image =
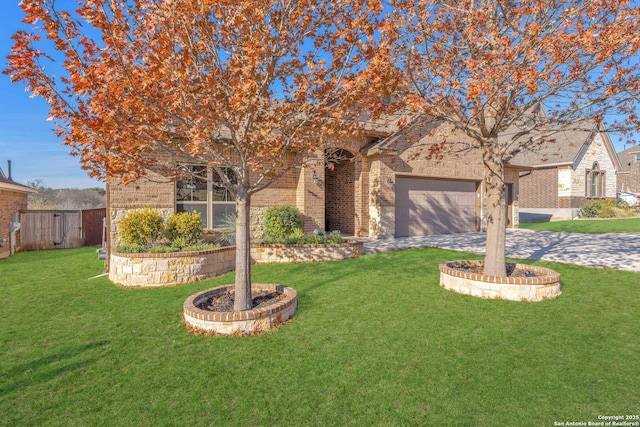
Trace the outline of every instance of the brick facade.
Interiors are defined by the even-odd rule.
[[[28,205],[27,198],[29,192],[36,192],[19,184],[12,183],[4,186],[0,186],[0,239],[4,239],[4,244],[0,249],[0,259],[8,257],[11,253],[10,243],[9,238],[11,233],[10,226],[12,214],[20,212],[22,210],[27,210]],[[20,232],[16,232],[16,251],[20,250]]]
[[[317,229],[325,230],[325,194],[324,190],[325,180],[324,153],[319,151],[310,156],[305,166],[299,170],[297,184],[295,188],[295,206],[303,213],[304,229],[305,233],[310,233]],[[262,225],[262,215],[258,222]],[[314,175],[316,179],[314,182]]]
[[[328,231],[338,230],[345,235],[355,235],[355,227],[355,165],[351,158],[343,161],[335,165],[333,169],[326,169],[325,174],[326,183],[325,186],[325,226]]]
[[[165,218],[176,211],[175,183],[171,180],[167,179],[156,173],[150,172],[148,176],[142,177],[135,181],[125,184],[118,179],[114,179],[107,183],[107,223],[109,246],[114,248],[121,244],[118,235],[118,222],[129,212],[147,207],[157,209]]]
[[[637,160],[631,164],[630,177],[629,182],[629,186],[632,192],[640,193],[640,161]]]
[[[485,191],[482,185],[484,170],[481,157],[478,151],[468,150],[461,154],[445,154],[437,160],[427,159],[420,149],[409,143],[394,146],[395,153],[383,152],[368,152],[366,148],[376,144],[360,137],[336,139],[327,144],[330,148],[341,148],[350,154],[332,170],[325,167],[324,152],[320,150],[309,157],[304,166],[293,168],[268,186],[253,195],[251,201],[251,234],[254,239],[261,237],[264,210],[269,206],[282,205],[295,205],[303,214],[305,232],[309,233],[316,229],[339,230],[342,234],[363,237],[378,237],[393,236],[395,231],[395,189],[393,184],[398,176],[406,176],[471,181],[478,184],[477,213],[477,229],[485,227],[486,208],[483,204]],[[176,183],[158,176],[152,176],[124,186],[115,181],[108,185],[110,214],[110,231],[112,242],[117,243],[117,222],[128,210],[146,207],[153,207],[161,210],[166,216],[176,209]],[[508,211],[511,228],[518,226],[518,170],[506,169],[506,180],[512,195]],[[442,136],[437,134],[429,137],[436,139]]]
[[[12,214],[17,213],[21,210],[26,210],[28,206],[27,197],[27,192],[19,192],[0,188],[0,239],[4,239],[4,245],[0,249],[0,259],[8,257],[10,254],[10,225],[12,217]],[[18,241],[16,245],[17,250],[19,246],[19,241]],[[19,233],[16,234],[19,239]]]
[[[439,131],[421,139],[419,144],[412,144],[416,136],[410,135],[405,137],[405,141],[394,145],[394,155],[385,152],[366,158],[370,165],[369,176],[369,219],[368,236],[373,237],[391,237],[395,235],[395,186],[388,183],[396,183],[397,176],[469,181],[478,183],[478,194],[476,210],[478,230],[486,228],[487,207],[484,203],[486,191],[483,183],[484,169],[480,151],[468,148],[473,142],[463,135],[457,134],[451,129],[440,126]],[[507,213],[510,221],[509,227],[518,227],[519,183],[519,172],[512,168],[505,168],[505,183],[510,187],[512,194]],[[452,144],[446,152],[440,154],[439,159],[429,159],[426,153],[430,144],[435,144],[442,140],[443,136],[459,142]]]
[[[535,217],[539,216],[553,220],[562,220],[574,218],[578,213],[580,207],[594,198],[587,197],[587,171],[597,168],[602,174],[602,185],[603,193],[601,198],[615,198],[618,181],[617,169],[619,163],[608,139],[604,133],[596,133],[594,137],[575,149],[575,154],[572,161],[566,161],[559,165],[546,166],[542,165],[534,165],[531,171],[521,173],[520,180],[520,207],[525,213],[527,220],[536,221]]]
[[[617,190],[638,193],[640,193],[640,160],[638,160],[636,156],[640,153],[640,148],[637,148],[637,153],[635,152],[630,155],[625,156],[625,161],[628,163],[622,166],[626,169],[623,171],[618,173],[616,186]]]
[[[619,172],[617,175],[617,189],[620,191],[632,191],[631,188],[631,173],[629,172]]]
[[[524,208],[544,208],[557,207],[559,202],[558,197],[558,172],[557,168],[548,168],[546,169],[536,169],[529,172],[524,172],[520,177],[520,206]]]
[[[174,180],[166,178],[159,174],[150,172],[148,176],[142,177],[135,181],[125,184],[116,178],[107,184],[107,201],[109,208],[108,223],[110,246],[114,248],[119,245],[118,226],[119,221],[130,211],[148,207],[156,209],[166,218],[176,211],[176,185]],[[304,208],[312,207],[314,203],[306,203],[297,197],[299,187],[305,188],[313,185],[312,175],[307,168],[295,168],[290,170],[266,188],[252,196],[250,217],[252,238],[262,238],[262,225],[264,212],[269,206],[280,205],[291,205],[296,206],[303,212],[310,212]],[[324,219],[319,223],[314,216],[310,217],[305,216],[305,231],[310,232],[319,227],[324,227]],[[302,178],[307,175],[307,179]]]

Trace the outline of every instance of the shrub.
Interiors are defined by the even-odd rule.
[[[222,223],[222,227],[220,230],[220,235],[217,241],[222,245],[236,245],[236,214],[227,214],[223,216],[221,223]]]
[[[119,223],[119,235],[123,245],[135,245],[145,247],[149,246],[161,236],[163,229],[164,220],[158,211],[148,208],[129,212],[125,216]]]
[[[219,248],[221,247],[221,245],[216,243],[199,243],[201,244],[192,245],[182,248],[182,251],[198,251],[209,250]]]
[[[606,218],[625,217],[631,214],[630,210],[625,202],[619,200],[607,199],[597,200],[586,203],[581,208],[580,216],[591,218]]]
[[[193,211],[195,212],[185,212],[173,214],[167,219],[166,236],[173,245],[182,248],[188,246],[197,244],[202,239],[204,231],[203,226],[199,212]]]
[[[344,238],[338,234],[322,235],[298,235],[297,233],[286,236],[274,237],[272,236],[268,236],[262,239],[261,243],[264,244],[336,244],[345,242]]]
[[[291,233],[290,238],[295,239],[300,239],[305,237],[305,235],[304,231],[300,228],[297,228]]]
[[[152,253],[156,254],[163,253],[180,252],[180,248],[175,246],[161,245],[154,245],[147,249],[146,253]]]
[[[147,251],[147,247],[139,245],[133,244],[129,245],[121,245],[116,248],[117,253],[143,253]]]
[[[303,223],[300,212],[294,207],[285,205],[286,206],[276,206],[268,208],[265,212],[264,217],[264,232],[267,237],[282,238],[291,235],[296,229],[300,229],[303,227]]]

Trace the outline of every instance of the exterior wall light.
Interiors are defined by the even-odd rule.
[[[318,184],[319,182],[319,178],[315,171],[314,172],[312,176],[312,179],[315,184]]]
[[[387,178],[386,182],[388,186],[392,188],[394,184],[393,180],[391,178]]]

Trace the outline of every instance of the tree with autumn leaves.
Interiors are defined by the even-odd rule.
[[[466,136],[482,154],[488,207],[485,274],[505,276],[505,217],[504,168],[519,153],[548,141],[560,126],[568,126],[585,119],[601,120],[604,114],[615,113],[624,119],[609,125],[611,130],[639,126],[635,108],[639,93],[637,52],[640,47],[638,8],[630,1],[596,0],[568,1],[538,0],[451,0],[447,1],[393,0],[388,3],[357,1],[273,1],[269,2],[206,0],[81,0],[76,11],[57,10],[55,0],[22,0],[29,31],[18,31],[7,71],[14,81],[25,81],[33,95],[43,96],[51,105],[51,117],[59,123],[58,133],[93,176],[135,179],[151,168],[175,177],[177,161],[166,162],[160,152],[206,164],[215,169],[237,201],[236,311],[251,308],[251,286],[248,217],[251,195],[322,146],[322,139],[349,128],[350,112],[355,116],[364,104],[374,116],[393,106],[448,124]],[[60,55],[65,61],[56,68],[43,66]],[[228,180],[223,168],[232,168],[238,182]],[[440,148],[429,147],[431,156],[448,148],[445,142]],[[549,114],[535,113],[543,106]]]
[[[637,111],[640,88],[640,9],[630,0],[444,0],[440,1],[392,0],[386,17],[380,27],[381,36],[362,92],[375,96],[394,93],[396,106],[447,124],[471,143],[468,148],[482,154],[487,210],[487,234],[484,275],[506,276],[505,263],[506,224],[505,169],[518,153],[552,142],[555,133],[588,123],[601,122],[606,114],[616,115],[620,120],[608,123],[608,130],[624,132],[640,128]],[[438,146],[429,146],[426,155],[437,156],[456,142],[453,133]]]
[[[373,15],[382,12],[378,3],[355,0],[322,1],[318,0],[229,1],[219,0],[81,0],[76,10],[62,9],[59,0],[25,0],[21,2],[30,30],[16,32],[7,70],[13,81],[24,81],[33,95],[42,96],[50,104],[50,116],[57,124],[57,133],[79,158],[92,177],[132,181],[152,170],[172,178],[185,171],[179,160],[212,166],[236,201],[236,258],[235,311],[252,309],[249,216],[251,196],[289,169],[301,165],[309,153],[322,149],[323,139],[348,130],[347,116],[342,114],[341,82],[363,64],[358,47],[373,34]],[[62,64],[54,62],[62,56]]]

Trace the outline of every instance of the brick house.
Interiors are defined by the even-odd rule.
[[[309,157],[306,167],[293,168],[269,186],[251,197],[251,233],[253,238],[260,238],[264,211],[272,205],[293,205],[303,213],[305,232],[309,233],[318,228],[329,231],[338,230],[344,235],[377,238],[476,231],[484,228],[486,209],[483,205],[484,195],[482,159],[478,151],[470,151],[460,155],[448,154],[437,160],[427,160],[419,151],[440,140],[444,134],[464,144],[464,138],[444,126],[418,120],[401,130],[387,123],[367,123],[364,136],[334,140],[331,145]],[[153,173],[126,186],[114,179],[107,185],[107,202],[111,247],[118,246],[117,223],[130,210],[145,207],[155,208],[165,215],[178,211],[200,210],[208,230],[219,227],[225,214],[234,212],[234,202],[225,191],[211,184],[219,179],[210,168],[193,164],[191,177],[185,180],[170,180]],[[509,227],[518,227],[518,168],[507,168]],[[332,168],[325,167],[327,153],[335,154]]]
[[[621,166],[617,176],[617,190],[638,193],[640,193],[640,145],[636,145],[624,151],[617,153]]]
[[[0,167],[0,260],[11,255],[11,231],[12,215],[19,213],[20,210],[26,210],[28,206],[27,198],[29,193],[35,193],[36,189],[19,184],[12,179],[11,172],[11,162],[9,162],[6,176]]]
[[[580,207],[590,200],[616,197],[617,173],[620,169],[620,163],[608,134],[602,125],[589,122],[556,131],[551,140],[536,148],[519,154],[511,161],[516,164],[530,167],[532,169],[520,173],[520,221],[525,222],[571,219],[578,215]]]

